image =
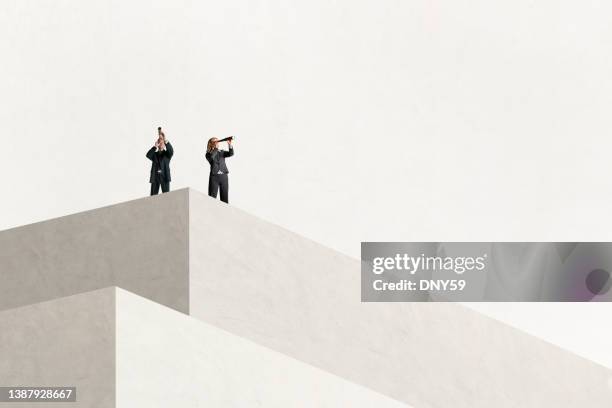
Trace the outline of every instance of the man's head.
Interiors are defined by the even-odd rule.
[[[217,146],[219,138],[214,137],[210,139],[209,140],[207,144],[207,152],[212,152]]]

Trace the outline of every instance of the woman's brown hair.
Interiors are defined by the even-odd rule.
[[[211,153],[215,148],[216,147],[216,143],[218,140],[218,139],[214,137],[210,139],[209,138],[207,145],[207,153]]]

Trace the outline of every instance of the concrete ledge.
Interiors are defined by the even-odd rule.
[[[35,407],[121,407],[125,408],[144,407],[150,408],[246,407],[256,406],[277,407],[370,407],[399,408],[408,406],[399,402],[199,321],[188,316],[123,290],[113,287],[0,312],[0,327],[11,329],[0,331],[0,378],[3,386],[77,386],[77,403],[35,403]],[[1,406],[24,408],[27,404],[15,403]]]
[[[34,387],[55,386],[62,387],[77,386],[77,403],[0,403],[3,408],[47,407],[58,408],[74,408],[89,407],[110,408],[115,407],[116,379],[115,364],[116,318],[115,308],[116,298],[116,288],[108,288],[0,312],[0,385],[5,386],[30,386]]]
[[[174,192],[6,231],[0,233],[0,256],[5,262],[1,273],[4,285],[0,285],[0,310],[108,286],[118,286],[251,341],[401,401],[420,407],[490,408],[494,407],[612,407],[611,371],[540,340],[456,304],[400,303],[360,303],[360,262],[190,189]]]
[[[132,201],[0,232],[0,258],[2,262],[0,273],[0,310],[11,308],[111,286],[121,287],[186,313],[189,307],[188,260],[188,189],[183,189],[167,194]]]

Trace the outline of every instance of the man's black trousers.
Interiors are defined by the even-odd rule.
[[[220,198],[222,202],[228,203],[228,191],[229,187],[227,174],[220,174],[214,175],[210,174],[209,179],[208,192],[209,196],[216,198],[219,190],[220,190]]]
[[[170,182],[155,180],[155,181],[151,183],[151,196],[156,195],[159,193],[160,185],[163,193],[166,193],[170,191]]]

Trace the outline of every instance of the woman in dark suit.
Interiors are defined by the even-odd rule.
[[[225,162],[225,158],[233,156],[234,152],[232,144],[232,139],[227,140],[229,151],[218,149],[219,140],[216,138],[211,138],[208,142],[207,147],[207,151],[205,156],[210,165],[208,192],[209,196],[216,198],[219,190],[220,190],[220,200],[228,204],[228,189],[229,191],[228,176],[229,172]]]

